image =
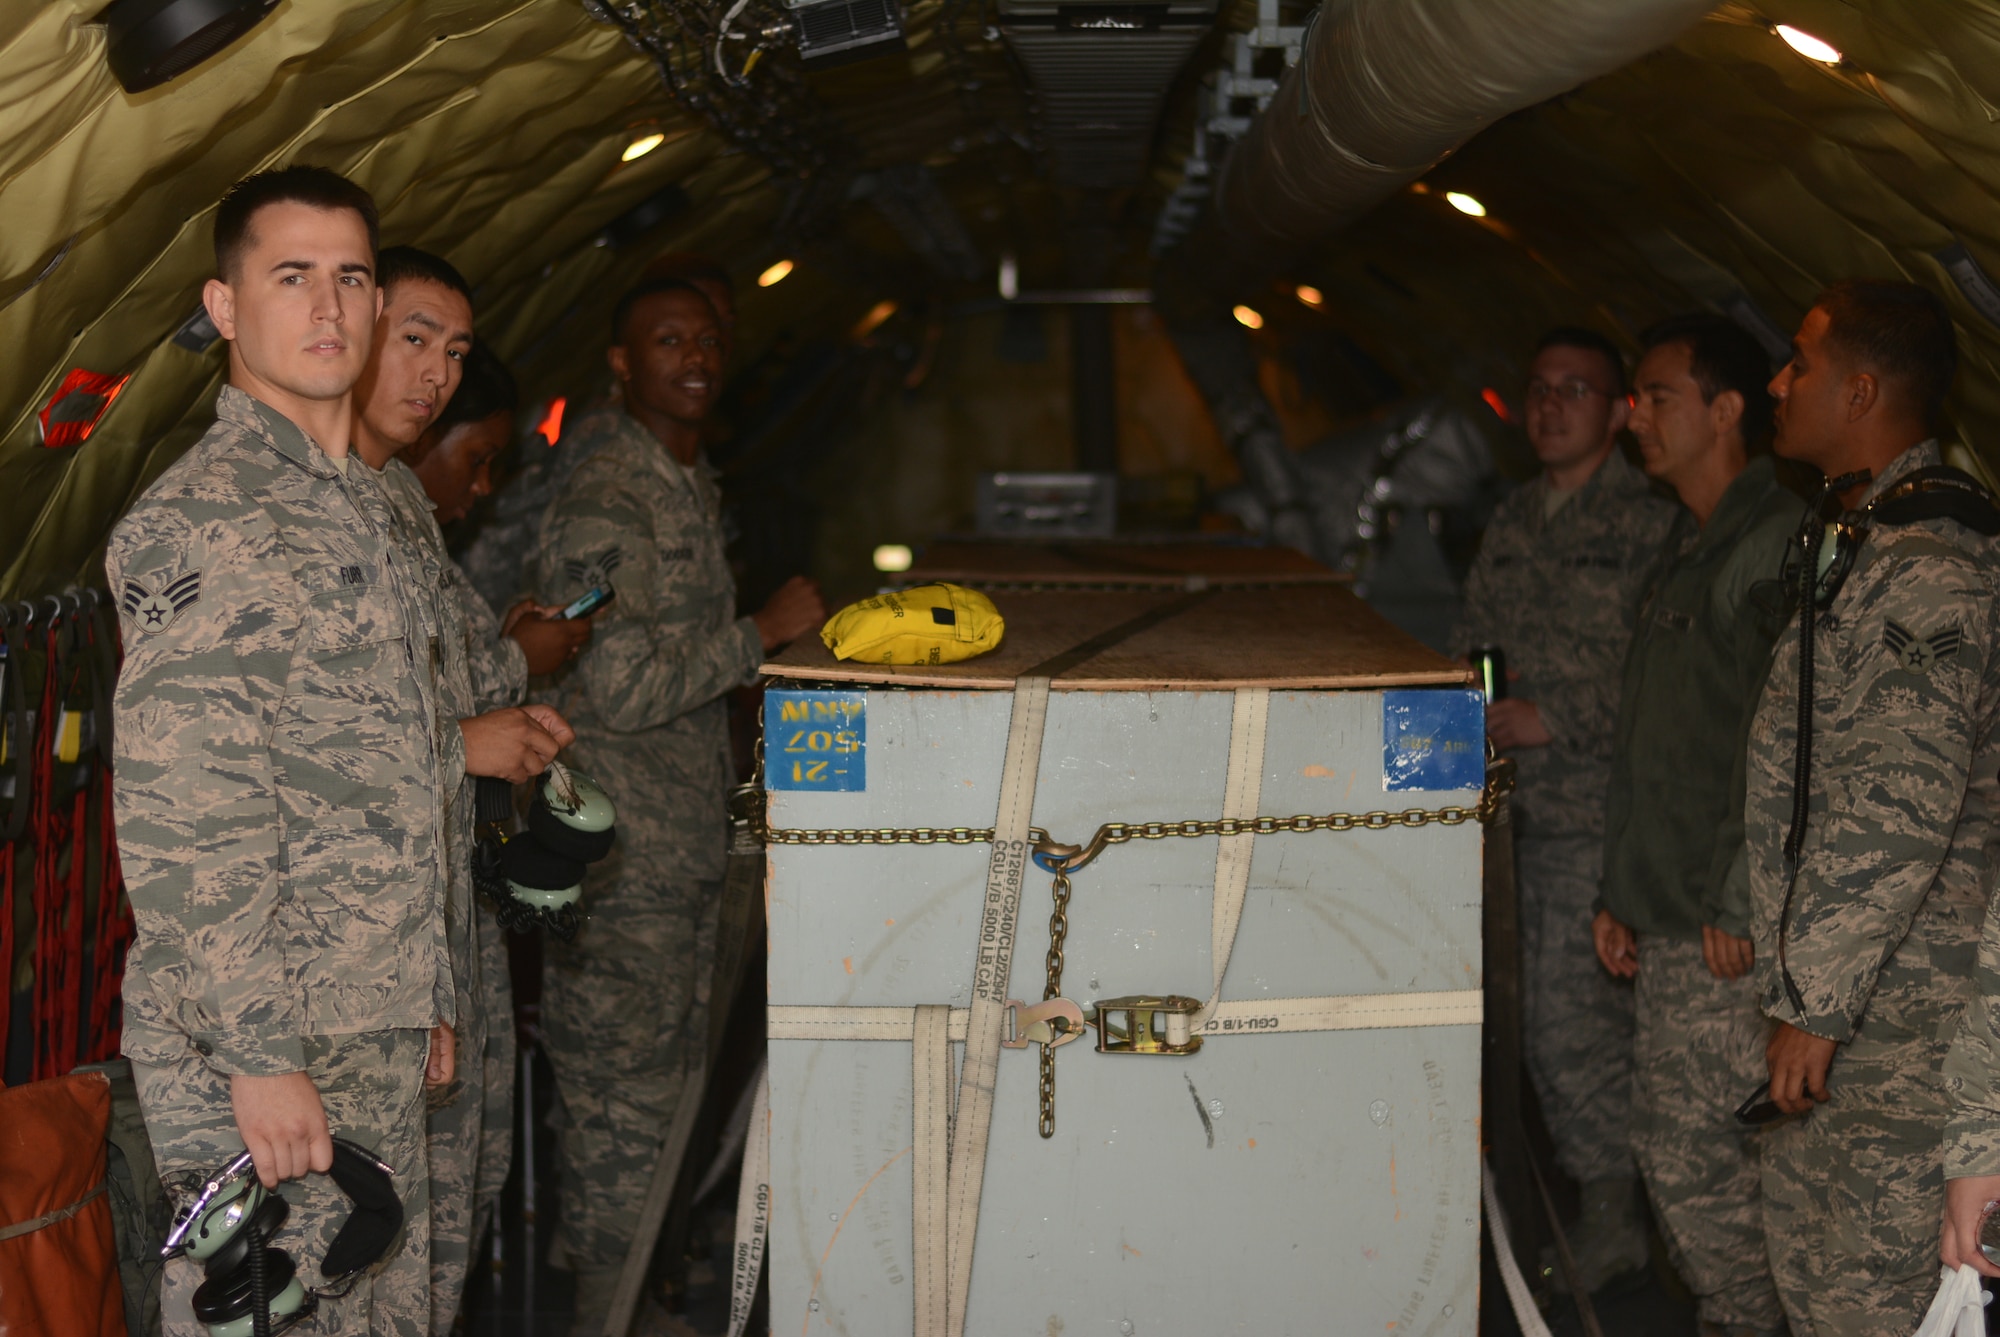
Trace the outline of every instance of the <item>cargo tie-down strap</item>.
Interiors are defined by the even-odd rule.
[[[998,1062],[1007,1018],[1011,965],[1024,878],[1030,858],[1030,820],[1050,687],[1049,675],[1020,679],[1016,687],[981,918],[970,1009],[928,1004],[911,1007],[770,1006],[767,1024],[768,1039],[909,1041],[913,1046],[913,1216],[915,1337],[963,1337]],[[1247,894],[1255,831],[1235,830],[1219,836],[1212,920],[1212,991],[1193,1016],[1166,1018],[1205,1038],[1236,1035],[1481,1024],[1482,992],[1476,989],[1223,1002],[1220,995]],[[769,1220],[769,1078],[754,1105],[740,1194],[730,1335],[742,1337],[763,1259]],[[1257,816],[1264,765],[1270,689],[1246,687],[1235,692],[1223,816],[1242,826]],[[967,1046],[954,1102],[952,1095],[952,1042]]]

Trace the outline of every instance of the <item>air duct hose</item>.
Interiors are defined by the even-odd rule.
[[[1237,244],[1310,243],[1344,226],[1425,172],[1495,120],[1577,86],[1667,44],[1714,5],[1706,0],[1327,0],[1310,28],[1299,63],[1286,74],[1270,106],[1231,150],[1221,174],[1217,202],[1222,222]]]

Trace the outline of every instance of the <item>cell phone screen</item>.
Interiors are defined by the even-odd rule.
[[[613,601],[616,597],[614,588],[607,586],[599,586],[589,591],[564,608],[558,616],[565,621],[587,616]]]

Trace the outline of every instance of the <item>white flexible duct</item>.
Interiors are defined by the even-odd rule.
[[[1237,239],[1307,244],[1343,226],[1419,176],[1494,121],[1617,68],[1668,43],[1713,6],[1714,0],[1326,0],[1308,35],[1300,61],[1286,76],[1269,107],[1230,152],[1221,176],[1217,203],[1225,226]]]

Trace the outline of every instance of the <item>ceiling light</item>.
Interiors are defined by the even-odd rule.
[[[1788,25],[1778,24],[1775,28],[1776,34],[1795,51],[1808,59],[1830,65],[1838,65],[1843,59],[1842,53],[1830,44],[1808,33]]]
[[[1449,204],[1463,214],[1477,218],[1486,216],[1487,210],[1483,203],[1469,194],[1454,191],[1447,192],[1445,198]]]
[[[756,281],[759,287],[767,288],[776,285],[792,273],[795,267],[794,262],[789,259],[781,259],[770,266],[759,275]]]
[[[1307,285],[1298,285],[1294,290],[1297,298],[1301,303],[1313,309],[1323,309],[1325,302],[1324,294],[1317,288]]]
[[[899,544],[884,544],[876,547],[873,551],[873,565],[878,572],[897,573],[908,571],[913,563],[913,554],[910,546]]]
[[[899,305],[893,300],[885,299],[872,306],[856,325],[852,336],[857,339],[865,338],[895,314]]]
[[[664,133],[654,132],[645,135],[632,141],[621,154],[621,161],[629,163],[652,152],[665,142]]]
[[[1247,328],[1254,330],[1261,329],[1264,324],[1264,318],[1260,312],[1246,305],[1238,305],[1233,308],[1232,314],[1237,321]]]

